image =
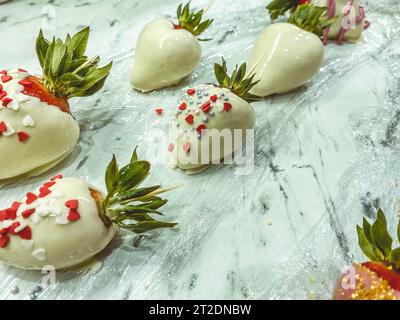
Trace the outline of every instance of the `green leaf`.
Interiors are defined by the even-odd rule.
[[[160,188],[160,184],[155,186],[143,188],[138,188],[134,187],[133,189],[128,190],[115,193],[110,200],[110,203],[126,201],[133,201],[137,198],[143,197],[152,192]]]
[[[38,37],[36,41],[36,51],[38,58],[40,64],[43,69],[45,61],[46,57],[46,54],[49,47],[49,43],[45,38],[44,40],[42,29],[40,29]]]
[[[399,218],[399,222],[397,226],[397,236],[399,243],[400,241],[400,220]]]
[[[66,52],[66,48],[63,43],[61,39],[57,39],[55,42],[53,53],[51,61],[51,65],[50,70],[51,68],[51,73],[55,79],[56,78],[57,78],[59,74],[60,65]]]
[[[112,159],[108,166],[107,167],[105,176],[105,180],[106,186],[108,193],[110,193],[117,187],[118,183],[119,172],[118,171],[118,167],[115,155],[113,155]]]
[[[373,243],[371,232],[371,226],[369,222],[364,218],[363,219],[363,230],[364,234],[368,241],[368,242]]]
[[[136,146],[133,152],[131,159],[130,163],[131,161],[131,163],[134,162],[138,161],[138,157],[137,150],[138,146]]]
[[[107,168],[105,177],[108,193],[107,197],[101,202],[101,216],[108,221],[128,230],[139,233],[158,228],[169,227],[173,227],[177,223],[171,223],[158,221],[151,217],[150,214],[162,215],[159,209],[168,202],[167,200],[155,195],[171,190],[173,188],[168,188],[160,189],[159,185],[149,187],[137,188],[140,183],[142,183],[149,173],[150,167],[150,162],[138,160],[137,148],[136,146],[130,163],[118,171],[115,155]]]
[[[280,16],[285,14],[285,13],[293,8],[298,5],[298,1],[288,0],[273,0],[266,8],[269,12],[272,21],[276,19]]]
[[[313,4],[309,3],[305,4],[299,5],[293,8],[291,15],[286,22],[291,23],[306,31],[313,33],[320,37],[324,36],[323,35],[323,29],[329,26],[336,21],[337,17],[330,19],[327,18],[327,8],[325,7],[314,6]]]
[[[400,269],[400,248],[397,248],[391,251],[390,260],[391,264],[398,270]]]
[[[120,173],[119,182],[120,187],[124,190],[130,189],[138,185],[148,176],[150,168],[150,163],[146,161],[137,161],[132,163],[131,163],[121,169]]]
[[[377,213],[377,218],[376,220],[373,224],[371,228],[371,234],[373,241],[374,244],[384,253],[386,257],[389,257],[390,255],[392,243],[392,239],[387,230],[387,224],[385,216],[382,210],[380,208]]]
[[[142,233],[161,228],[171,228],[177,225],[177,223],[171,223],[154,220],[150,220],[152,221],[145,221],[137,223],[122,222],[117,224],[120,227],[126,229],[139,234]]]
[[[202,34],[205,30],[209,28],[213,21],[212,19],[207,19],[209,20],[202,21],[204,12],[204,10],[200,10],[196,12],[191,12],[190,7],[190,1],[184,5],[180,4],[177,9],[178,25],[188,31],[192,33],[196,37]]]
[[[68,34],[64,42],[60,39],[54,39],[50,42],[43,38],[43,34],[40,30],[36,43],[36,47],[39,61],[43,69],[43,84],[47,87],[49,91],[60,97],[67,98],[80,96],[81,97],[94,94],[102,88],[108,76],[112,66],[112,62],[103,67],[98,67],[100,59],[98,56],[91,59],[84,55],[89,37],[89,29],[87,26],[72,37]]]
[[[82,30],[77,33],[72,37],[71,46],[73,50],[73,54],[74,58],[82,56],[85,53],[89,36],[90,30],[89,26],[82,29]]]
[[[376,256],[374,252],[374,248],[373,246],[368,240],[362,228],[358,226],[357,225],[358,242],[361,249],[366,256],[373,261],[377,261],[380,260]]]
[[[214,66],[215,77],[218,82],[220,87],[229,89],[232,92],[246,101],[250,102],[254,101],[258,101],[263,98],[252,94],[248,92],[252,87],[258,83],[258,81],[253,81],[255,75],[246,75],[246,64],[244,63],[239,66],[237,65],[231,76],[228,75],[227,70],[226,62],[224,58],[222,58],[222,65],[215,63]]]

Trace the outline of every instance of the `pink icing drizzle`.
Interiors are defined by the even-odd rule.
[[[327,14],[329,19],[333,18],[336,12],[336,1],[334,0],[327,0]],[[348,29],[341,27],[337,41],[336,41],[338,45],[342,45],[344,41],[344,37],[346,33],[349,29]],[[365,11],[363,7],[359,5],[359,15],[356,17],[355,22],[357,24],[361,23],[365,17]],[[343,15],[343,17],[345,17],[349,15],[351,11],[351,8],[353,4],[354,0],[348,0],[346,6],[346,11]],[[328,37],[330,30],[329,26],[323,30],[323,43],[325,46],[328,42]],[[364,21],[364,29],[368,28],[370,24],[368,21]]]

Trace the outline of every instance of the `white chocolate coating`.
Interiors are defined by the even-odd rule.
[[[3,134],[0,138],[0,178],[0,184],[22,175],[25,177],[33,175],[44,171],[37,169],[44,168],[48,169],[62,160],[74,149],[79,137],[79,126],[72,116],[68,113],[62,112],[58,107],[50,105],[41,101],[37,98],[28,96],[21,93],[23,86],[17,83],[29,75],[27,73],[9,73],[14,78],[5,84],[0,81],[8,95],[14,100],[10,105],[17,106],[17,111],[10,108],[0,107],[0,122],[5,122],[8,128],[12,128],[15,132],[10,135]],[[24,131],[30,136],[25,142],[19,142],[17,134],[18,131]]]
[[[349,19],[343,20],[343,12],[345,11],[345,7],[347,3],[347,0],[335,0],[335,16],[337,16],[336,20],[330,27],[328,38],[335,41],[338,37],[341,28],[349,26],[350,28],[345,34],[343,39],[350,42],[354,42],[360,39],[364,28],[364,18],[360,23],[356,24],[354,20],[357,15],[358,17],[360,8],[358,1],[353,1],[349,17]],[[322,7],[327,7],[328,0],[314,0],[314,5]]]
[[[56,179],[56,184],[49,189],[53,192],[46,197],[37,199],[34,203],[27,205],[24,200],[18,211],[16,221],[29,225],[32,231],[32,239],[29,247],[29,240],[21,240],[18,235],[11,235],[9,243],[5,248],[0,248],[0,260],[6,264],[29,270],[39,270],[46,265],[52,265],[56,270],[76,265],[85,261],[104,249],[114,236],[116,232],[116,226],[106,227],[100,218],[95,200],[92,198],[89,188],[93,188],[88,183],[76,178]],[[66,201],[76,198],[79,202],[78,210],[80,215],[80,220],[70,222],[65,218],[69,210],[65,205]],[[20,215],[23,211],[34,207],[37,211],[26,220]],[[50,211],[49,215],[40,216],[39,212]],[[6,222],[0,222],[4,226]]]
[[[251,93],[264,97],[269,95],[285,93],[297,88],[309,81],[311,77],[317,73],[323,61],[324,53],[324,47],[321,41],[316,35],[301,29],[289,23],[276,23],[267,27],[259,36],[251,53],[249,68],[256,73],[255,80],[261,81],[252,88]]]
[[[195,88],[196,93],[192,95],[187,94],[180,104],[185,103],[187,108],[176,113],[176,119],[171,123],[172,137],[171,142],[174,146],[173,151],[170,150],[170,162],[172,166],[176,166],[183,170],[188,174],[195,174],[201,172],[212,163],[216,163],[220,160],[232,155],[242,144],[246,134],[245,130],[253,127],[255,120],[255,116],[254,111],[250,104],[227,89],[217,87],[213,85],[202,85]],[[232,139],[230,143],[225,143],[220,132],[225,129],[232,133],[234,129],[241,129],[242,133],[239,139]],[[195,129],[203,123],[209,131],[199,137],[199,133]],[[211,102],[211,107],[209,112],[203,112],[201,106],[206,102]],[[233,107],[228,111],[223,109],[223,103],[229,103]],[[193,115],[193,122],[191,125],[185,120],[188,115]],[[190,142],[191,148],[187,153],[184,149],[184,145]],[[210,101],[210,97],[215,95],[219,98],[214,102]],[[202,155],[208,155],[207,162],[201,160]],[[198,92],[202,92],[199,98]]]
[[[198,41],[195,36],[188,31],[183,29],[175,29],[172,23],[166,20],[155,20],[146,25],[140,34],[137,43],[134,66],[131,73],[130,82],[135,89],[145,92],[165,87],[179,83],[181,79],[190,74],[199,62],[201,55],[201,48]]]

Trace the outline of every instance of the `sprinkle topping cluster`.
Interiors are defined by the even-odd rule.
[[[0,210],[0,248],[6,248],[10,241],[10,236],[18,236],[22,241],[22,245],[27,249],[32,249],[34,242],[32,239],[32,230],[29,224],[37,224],[43,218],[49,216],[55,217],[55,224],[67,224],[76,221],[80,219],[80,214],[78,210],[79,206],[79,199],[71,199],[66,201],[63,207],[55,206],[55,200],[62,198],[65,195],[59,190],[53,190],[53,188],[60,179],[62,179],[62,175],[57,175],[41,186],[34,192],[28,192],[22,202],[16,201],[8,208]],[[37,255],[35,252],[42,248],[40,248],[31,254],[41,261],[42,254]]]
[[[186,92],[184,102],[181,102],[178,106],[175,115],[177,119],[180,115],[184,115],[185,125],[180,128],[180,124],[177,120],[176,124],[178,128],[178,135],[181,135],[189,131],[196,131],[198,138],[201,139],[204,133],[207,128],[207,124],[211,117],[215,116],[216,112],[228,112],[232,109],[232,105],[229,101],[228,96],[221,90],[221,94],[210,93],[210,86],[203,86],[205,87],[193,88],[189,88]],[[184,152],[189,152],[191,145],[189,141],[183,145]],[[172,143],[167,147],[170,152],[174,149],[174,145]],[[197,121],[200,116],[201,120]]]
[[[13,80],[13,76],[9,74],[6,70],[0,71],[0,138],[3,137],[16,136],[19,142],[23,143],[30,138],[28,133],[22,130],[17,132],[10,124],[5,121],[1,119],[1,110],[4,109],[12,110],[17,112],[20,108],[20,103],[28,101],[30,97],[24,94],[25,88],[31,86],[33,83],[25,79],[23,79],[18,82],[22,87],[18,86],[16,87],[12,86],[10,81]],[[34,127],[35,123],[34,119],[30,115],[26,115],[22,121],[22,125],[25,127]],[[19,73],[27,75],[27,71],[23,69],[18,69]]]

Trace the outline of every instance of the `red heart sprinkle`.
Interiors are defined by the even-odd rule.
[[[1,91],[3,92],[0,92],[0,100],[7,96],[7,93],[5,91]]]
[[[7,127],[5,123],[6,122],[1,121],[0,124],[0,133],[6,132],[7,131]]]
[[[74,199],[66,201],[65,206],[73,210],[76,210],[78,208],[79,202],[77,199]]]
[[[40,194],[39,192],[39,198],[41,198],[45,197],[51,193],[52,191],[45,187],[41,187],[39,190]]]
[[[0,230],[0,236],[3,236],[8,234],[9,230],[9,228],[3,228],[1,229]]]
[[[211,106],[211,103],[209,102],[204,103],[201,107],[202,111],[205,113],[206,113],[210,110]]]
[[[155,112],[159,115],[161,115],[163,113],[163,109],[162,108],[159,108],[155,109]]]
[[[178,110],[185,110],[187,107],[186,103],[182,103],[178,108],[180,109]]]
[[[71,209],[70,209],[67,219],[72,222],[75,221],[79,220],[80,219],[80,215],[77,210]]]
[[[190,142],[186,142],[183,146],[183,150],[186,152],[190,151],[191,145],[191,143]]]
[[[19,227],[20,225],[21,224],[17,221],[13,223],[12,223],[10,227],[9,228],[9,233],[12,234],[18,234],[15,231],[15,229]]]
[[[3,97],[2,104],[5,108],[12,100],[13,102],[13,99],[9,97],[5,97],[4,99]]]
[[[10,208],[9,208],[5,210],[7,215],[7,219],[9,220],[13,220],[16,219],[16,211]]]
[[[201,131],[206,129],[206,125],[204,124],[199,124],[201,125],[197,126],[196,130],[200,135],[201,133],[203,132]]]
[[[7,219],[8,217],[7,212],[4,210],[0,210],[0,221],[3,221]]]
[[[229,103],[225,102],[223,106],[225,111],[230,111],[232,109],[232,105]]]
[[[2,235],[4,236],[0,236],[0,248],[5,248],[7,245],[10,239],[7,235]]]
[[[11,76],[7,75],[3,75],[2,77],[1,75],[1,79],[3,83],[5,83],[13,79]]]
[[[18,135],[18,139],[20,142],[24,142],[25,141],[30,137],[28,133],[27,135],[27,133],[23,131],[20,131],[16,134]]]
[[[51,178],[50,180],[53,181],[57,179],[61,179],[64,177],[60,174],[58,175],[57,175]]]
[[[24,69],[20,68],[18,68],[18,71],[22,73],[26,73],[28,72]]]
[[[193,118],[194,119],[193,115],[189,114],[185,119],[186,122],[190,124],[194,123],[193,122]]]
[[[26,195],[27,198],[26,203],[27,204],[29,205],[30,204],[37,200],[38,197],[33,193],[29,192]]]
[[[187,94],[192,95],[196,92],[196,90],[192,88],[187,90]]]
[[[217,100],[217,95],[212,95],[210,98],[211,101],[216,102]]]
[[[18,82],[18,83],[24,86],[30,86],[34,83],[30,82],[32,81],[26,80],[25,79]]]
[[[169,143],[168,147],[168,151],[171,152],[172,152],[174,148],[174,144],[173,143]]]
[[[17,201],[16,201],[12,203],[11,209],[16,210],[14,211],[18,211],[19,207],[20,207],[21,203]]]
[[[1,83],[0,85],[0,92],[4,91],[3,90],[3,87]]]
[[[32,209],[28,209],[22,212],[22,217],[25,219],[29,218],[35,211],[35,210],[33,207]]]
[[[23,239],[28,240],[32,239],[32,232],[30,227],[28,226],[27,226],[17,234]]]
[[[47,182],[43,184],[43,187],[48,188],[49,188],[56,184],[56,182],[54,181],[50,181],[52,182]]]
[[[2,70],[1,69],[0,74],[7,75],[7,71],[6,70]]]

